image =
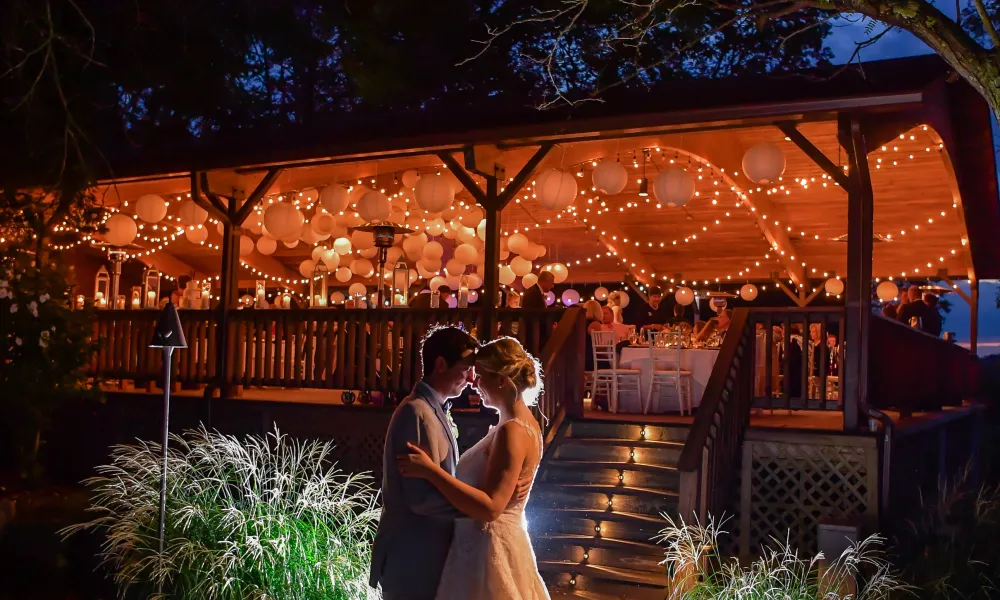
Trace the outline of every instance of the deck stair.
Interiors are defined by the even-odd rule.
[[[666,568],[661,564],[665,549],[655,544],[652,539],[666,525],[661,513],[675,513],[680,481],[676,467],[688,430],[685,426],[585,420],[567,422],[548,449],[537,479],[528,510],[528,520],[539,568],[555,598],[662,600],[668,595]]]

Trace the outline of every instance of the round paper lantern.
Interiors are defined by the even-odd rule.
[[[353,247],[351,241],[345,237],[340,237],[342,238],[338,238],[334,241],[333,248],[336,253],[342,256],[349,255],[351,252]]]
[[[388,198],[380,192],[373,190],[369,190],[360,199],[357,204],[357,211],[360,217],[367,222],[381,222],[386,220],[391,214],[391,204]]]
[[[521,257],[528,261],[532,261],[536,259],[540,256],[541,246],[537,244],[529,244],[519,253]]]
[[[446,239],[452,239],[452,240],[456,238],[456,231],[450,227],[446,226],[442,234]]]
[[[283,244],[289,249],[294,248],[299,244],[299,240],[297,239],[293,239],[289,240],[283,240]]]
[[[550,292],[545,293],[544,297],[546,306],[552,306],[556,300],[555,295],[552,291],[548,291]]]
[[[624,189],[628,180],[628,175],[624,166],[619,161],[603,160],[594,168],[592,175],[593,186],[603,193],[614,195],[621,193]]]
[[[337,305],[345,302],[346,298],[344,294],[340,291],[336,291],[331,294],[330,298],[331,304]]]
[[[843,293],[844,289],[844,285],[843,281],[837,278],[830,278],[825,282],[824,286],[825,290],[829,295],[838,296]]]
[[[513,258],[510,262],[510,267],[515,275],[522,277],[530,273],[531,273],[533,266],[531,262],[519,256]]]
[[[195,225],[202,224],[208,219],[208,213],[200,207],[191,199],[186,199],[181,202],[178,214],[183,225]]]
[[[300,203],[306,205],[306,206],[313,205],[318,201],[319,195],[319,191],[316,189],[308,189],[310,190],[305,190],[298,193],[298,199]]]
[[[459,241],[466,244],[472,243],[478,239],[475,229],[463,226],[456,232],[456,236]]]
[[[630,303],[630,297],[627,292],[623,291],[617,291],[617,298],[619,307],[623,309],[627,307]]]
[[[514,282],[516,278],[515,274],[509,265],[504,265],[499,268],[499,274],[498,278],[500,283],[504,285],[510,285]]]
[[[515,233],[508,238],[507,245],[510,251],[519,254],[529,247],[531,243],[526,236],[520,233]]]
[[[311,259],[315,261],[320,261],[322,254],[328,249],[324,246],[317,246],[312,249],[311,254]]]
[[[321,240],[329,238],[338,229],[336,219],[333,215],[326,212],[320,212],[315,215],[310,222],[310,226],[312,230]]]
[[[304,223],[300,234],[299,239],[309,245],[314,245],[325,238],[320,236],[314,232],[309,223]]]
[[[423,246],[423,258],[430,259],[440,260],[443,255],[443,246],[438,242],[432,241]]]
[[[454,256],[457,261],[464,265],[472,264],[476,262],[479,254],[478,250],[474,246],[467,244],[461,244],[456,248]]]
[[[550,272],[553,274],[555,283],[563,283],[568,277],[568,269],[563,263],[554,263],[546,266],[541,270]]]
[[[152,223],[157,223],[166,217],[168,207],[164,199],[158,195],[152,194],[142,195],[136,202],[135,209],[136,215],[145,222]]]
[[[253,240],[247,236],[241,234],[239,242],[239,250],[240,256],[248,256],[253,252],[255,245]]]
[[[477,289],[481,287],[483,283],[482,277],[476,273],[468,274],[468,285],[469,289]]]
[[[271,255],[277,250],[277,241],[272,238],[266,237],[260,237],[255,244],[258,252],[263,255]]]
[[[287,240],[292,237],[298,237],[301,233],[304,221],[302,213],[292,204],[284,202],[278,202],[271,205],[265,210],[263,223],[270,235],[278,239]]]
[[[322,254],[320,258],[327,268],[332,271],[338,268],[340,263],[340,255],[331,249],[327,249]]]
[[[755,300],[758,294],[758,291],[755,285],[748,283],[741,287],[740,292],[740,297],[744,300],[749,302]]]
[[[442,285],[446,285],[446,279],[441,276],[436,276],[431,278],[428,285],[431,290],[436,292]]]
[[[694,299],[694,294],[692,290],[686,286],[682,286],[677,289],[675,293],[675,299],[677,303],[683,306],[687,306],[693,303]]]
[[[224,234],[224,224],[221,222],[217,222],[216,227],[217,233],[221,236],[225,235]]]
[[[527,289],[531,287],[537,283],[537,276],[532,273],[523,276],[521,282],[523,288]]]
[[[572,306],[580,302],[580,296],[579,292],[572,288],[564,291],[561,296],[562,303],[566,306]]]
[[[364,296],[367,294],[367,290],[366,286],[362,283],[358,282],[353,284],[349,288],[349,294],[353,297]]]
[[[358,250],[359,255],[364,258],[373,258],[377,255],[378,251],[376,248],[373,247],[368,249]]]
[[[445,231],[447,227],[445,223],[442,219],[438,218],[427,222],[425,228],[426,233],[433,237],[440,236]]]
[[[428,259],[424,259],[417,262],[416,265],[417,272],[420,277],[429,278],[438,275],[440,271],[440,261]]]
[[[538,251],[538,257],[543,257],[547,254],[547,250],[545,246],[540,244],[536,244],[535,246],[537,251]]]
[[[448,307],[453,309],[457,307],[457,301],[456,297],[453,295],[447,298],[445,302],[446,303]]]
[[[185,236],[188,240],[190,242],[194,244],[202,244],[208,239],[208,230],[202,226],[192,226],[185,229]]]
[[[468,303],[472,304],[477,302],[479,298],[478,292],[474,289],[470,289],[468,293]]]
[[[403,185],[407,188],[412,189],[416,186],[419,179],[419,176],[417,172],[412,170],[408,170],[403,173],[401,179]]]
[[[594,294],[594,298],[599,301],[603,301],[607,300],[608,296],[608,291],[606,287],[600,286],[595,290]]]
[[[337,214],[347,209],[349,204],[349,199],[348,190],[342,186],[335,184],[326,186],[320,190],[318,199],[319,205],[327,210],[330,214]]]
[[[445,266],[445,270],[448,276],[459,276],[465,273],[466,266],[463,262],[455,258],[448,260]]]
[[[481,220],[476,229],[477,235],[481,240],[486,241],[486,230],[487,222],[484,218],[483,220]]]
[[[107,243],[113,246],[126,246],[134,241],[138,233],[138,226],[133,218],[119,212],[111,215],[105,223],[107,230],[104,234],[104,238]],[[207,236],[207,231],[201,229],[204,233],[203,241]]]
[[[888,302],[894,299],[898,296],[899,290],[895,283],[887,280],[882,282],[877,286],[876,291],[877,297],[884,302]]]
[[[458,219],[465,227],[474,228],[484,219],[484,211],[478,206],[474,205],[467,207],[467,210],[461,211],[458,215]]]
[[[392,268],[395,264],[402,256],[403,252],[401,248],[394,246],[387,249],[386,254],[386,264],[388,268]]]
[[[556,169],[549,169],[538,176],[535,181],[534,189],[540,205],[546,209],[560,211],[569,207],[575,199],[578,191],[576,179],[572,174]]]
[[[447,209],[454,200],[455,192],[450,179],[439,175],[427,175],[419,178],[414,189],[414,195],[417,205],[429,212],[441,212]]]
[[[349,211],[338,217],[338,223],[341,227],[348,228],[357,227],[365,223],[357,213],[352,211]]]
[[[405,212],[393,209],[392,211],[387,219],[388,222],[398,225],[402,226],[406,221],[406,217]]]
[[[361,231],[357,231],[352,232],[350,237],[352,245],[359,250],[365,250],[374,248],[375,244],[374,239],[374,234],[370,232]]]
[[[413,236],[407,237],[402,241],[402,249],[409,256],[418,253],[422,253],[423,248],[427,241],[426,235],[422,234],[418,234]]]
[[[502,249],[500,253],[500,259],[502,260],[506,260],[508,259],[510,255],[510,251],[506,249]]]
[[[352,273],[350,269],[346,267],[339,267],[335,273],[335,277],[338,282],[345,283],[351,280],[352,277]]]
[[[364,258],[360,258],[352,261],[350,265],[350,269],[354,274],[364,278],[370,277],[375,271],[373,264],[370,260]]]
[[[299,271],[300,275],[304,278],[311,278],[315,269],[315,262],[307,259],[301,262],[299,266]]]
[[[784,172],[786,165],[786,161],[782,151],[778,146],[772,143],[764,142],[751,147],[744,155],[742,162],[743,171],[750,180],[756,183],[775,183]]]
[[[653,191],[658,202],[670,207],[678,207],[686,205],[695,194],[695,180],[688,172],[678,167],[673,167],[658,173],[653,182]]]

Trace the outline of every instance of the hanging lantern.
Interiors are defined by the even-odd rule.
[[[318,200],[319,204],[329,212],[334,215],[346,210],[349,204],[347,189],[336,184],[323,187],[320,191]]]
[[[338,229],[336,218],[331,214],[327,212],[319,212],[310,220],[310,226],[312,230],[320,240],[325,240],[332,236]]]
[[[628,176],[626,169],[619,161],[603,160],[594,168],[592,175],[592,181],[593,185],[599,191],[606,194],[615,195],[621,193],[627,184]]]
[[[552,273],[554,278],[554,282],[557,284],[564,282],[568,277],[568,269],[563,263],[553,263],[543,267],[541,271],[548,271]]]
[[[516,276],[522,277],[532,272],[533,266],[531,262],[519,256],[516,256],[510,262],[510,268]]]
[[[94,303],[96,308],[102,309],[106,309],[108,306],[110,291],[110,275],[106,267],[102,265],[98,270],[95,279]]]
[[[271,236],[277,239],[289,241],[293,238],[297,239],[301,235],[304,222],[304,218],[301,212],[292,204],[285,202],[277,202],[267,207],[264,213],[263,225]]]
[[[504,265],[499,268],[499,273],[498,277],[501,284],[506,285],[510,285],[516,280],[516,275],[513,271],[509,265]]]
[[[824,285],[825,290],[828,295],[838,296],[842,294],[844,290],[844,284],[842,280],[835,277],[827,280]]]
[[[571,288],[564,291],[561,296],[561,300],[564,305],[568,307],[578,304],[580,300],[580,295],[578,291]]]
[[[694,294],[690,287],[682,286],[677,289],[675,293],[675,299],[677,303],[683,306],[687,306],[693,303],[694,299]]]
[[[334,291],[330,296],[330,303],[334,305],[342,305],[346,300],[345,294],[339,291]]]
[[[185,236],[187,240],[193,244],[204,244],[208,237],[208,230],[202,225],[190,225],[185,230]]]
[[[253,240],[245,235],[241,235],[239,241],[239,253],[242,258],[249,255],[253,252],[255,245]]]
[[[373,249],[375,246],[375,239],[373,233],[359,230],[355,230],[351,234],[350,240],[354,248],[361,250]]]
[[[306,259],[301,262],[298,269],[299,273],[302,277],[306,279],[310,278],[312,274],[315,269],[315,261],[309,260],[311,259]]]
[[[608,296],[608,291],[606,287],[600,286],[595,290],[594,295],[594,299],[599,301],[603,301],[607,300]]]
[[[418,206],[428,212],[437,213],[445,210],[454,202],[455,190],[450,180],[440,175],[426,175],[419,178],[414,189],[414,197]]]
[[[133,310],[137,310],[141,309],[143,305],[142,296],[142,286],[132,286],[131,290],[130,299],[130,308]]]
[[[186,199],[181,202],[178,212],[178,215],[183,225],[199,225],[204,224],[208,217],[207,211],[198,206],[193,199]]]
[[[529,243],[526,247],[521,250],[523,251],[519,253],[522,258],[529,261],[533,261],[537,259],[540,255],[543,248],[542,246],[537,244]]]
[[[277,241],[273,238],[261,236],[257,241],[256,246],[257,250],[260,254],[265,256],[273,254],[277,248]]]
[[[316,261],[315,266],[310,279],[310,306],[313,308],[326,308],[329,294],[328,287],[328,277],[330,273],[329,268],[321,261]]]
[[[137,201],[135,207],[135,213],[139,218],[148,223],[158,223],[166,217],[168,208],[164,199],[158,195],[152,194],[148,194],[140,197]]]
[[[127,215],[120,213],[115,213],[109,217],[105,223],[107,230],[104,234],[104,238],[110,246],[120,247],[129,245],[133,242],[138,233],[138,228],[134,219]]]
[[[751,147],[745,154],[742,161],[743,170],[747,177],[755,183],[774,183],[780,178],[786,168],[786,161],[782,151],[778,146],[772,143],[765,142]]]
[[[338,282],[343,283],[349,282],[352,278],[352,272],[349,268],[345,267],[340,267],[335,271],[335,276]]]
[[[158,308],[158,301],[160,296],[161,274],[154,266],[146,269],[143,275],[143,289],[144,307],[148,309],[154,309]]]
[[[370,277],[374,272],[374,267],[371,261],[367,259],[361,258],[352,261],[349,266],[351,272],[360,277],[365,278]]]
[[[678,167],[673,167],[658,173],[653,182],[655,196],[657,201],[669,207],[681,207],[686,205],[695,194],[695,180],[687,171]]]
[[[366,222],[381,222],[387,219],[391,213],[391,204],[388,198],[380,192],[375,190],[369,190],[360,199],[357,204],[357,211],[359,216]]]
[[[532,273],[523,276],[521,282],[522,288],[527,289],[531,287],[537,283],[538,277]]]
[[[407,188],[411,189],[415,188],[419,179],[419,175],[416,171],[408,170],[403,173],[401,177],[401,181],[403,185]]]
[[[740,297],[744,300],[749,302],[755,300],[758,294],[757,288],[754,284],[747,283],[741,287],[740,292]]]
[[[443,234],[447,228],[447,226],[443,219],[437,218],[428,222],[424,228],[427,234],[433,237],[439,236]]]
[[[345,237],[335,239],[333,246],[334,251],[341,256],[345,256],[350,254],[352,250],[352,245],[351,240]]]
[[[528,248],[532,244],[525,235],[520,233],[515,233],[508,238],[507,242],[507,246],[512,253],[520,254]]]
[[[544,294],[545,303],[547,307],[553,305],[556,299],[555,294],[551,291]]]
[[[888,302],[893,300],[898,296],[899,290],[896,284],[889,280],[881,282],[877,287],[876,290],[877,297],[883,302]]]
[[[397,306],[407,306],[409,301],[410,277],[410,272],[407,263],[401,260],[397,260],[394,265],[392,272],[392,296]]]
[[[433,260],[440,260],[443,255],[444,249],[440,242],[432,241],[424,245],[422,252],[423,254],[423,258]]]
[[[578,191],[576,179],[572,174],[556,169],[549,169],[538,176],[535,181],[534,189],[540,205],[544,208],[550,210],[561,211],[569,207],[575,199]]]
[[[455,259],[464,265],[472,264],[476,262],[479,255],[478,250],[473,246],[464,242],[456,248],[454,255]]]

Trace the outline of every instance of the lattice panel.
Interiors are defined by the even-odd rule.
[[[877,519],[878,477],[876,448],[868,439],[846,438],[844,445],[810,443],[807,438],[802,441],[753,440],[745,442],[742,475],[742,488],[740,514],[741,554],[757,553],[762,545],[772,544],[772,539],[787,540],[800,552],[813,553],[817,551],[817,525],[822,522],[853,520],[872,521]]]

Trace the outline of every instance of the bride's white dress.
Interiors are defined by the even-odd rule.
[[[453,539],[436,596],[438,600],[549,600],[549,594],[539,574],[528,534],[523,502],[508,506],[497,520],[486,524],[467,518],[457,519]],[[462,455],[456,469],[456,475],[461,481],[474,486],[481,485],[486,469],[488,454],[494,436],[499,427],[494,427],[483,439]],[[535,449],[540,460],[543,442],[535,429],[520,419],[511,420],[526,428],[535,443]],[[527,467],[520,477],[528,476]]]

